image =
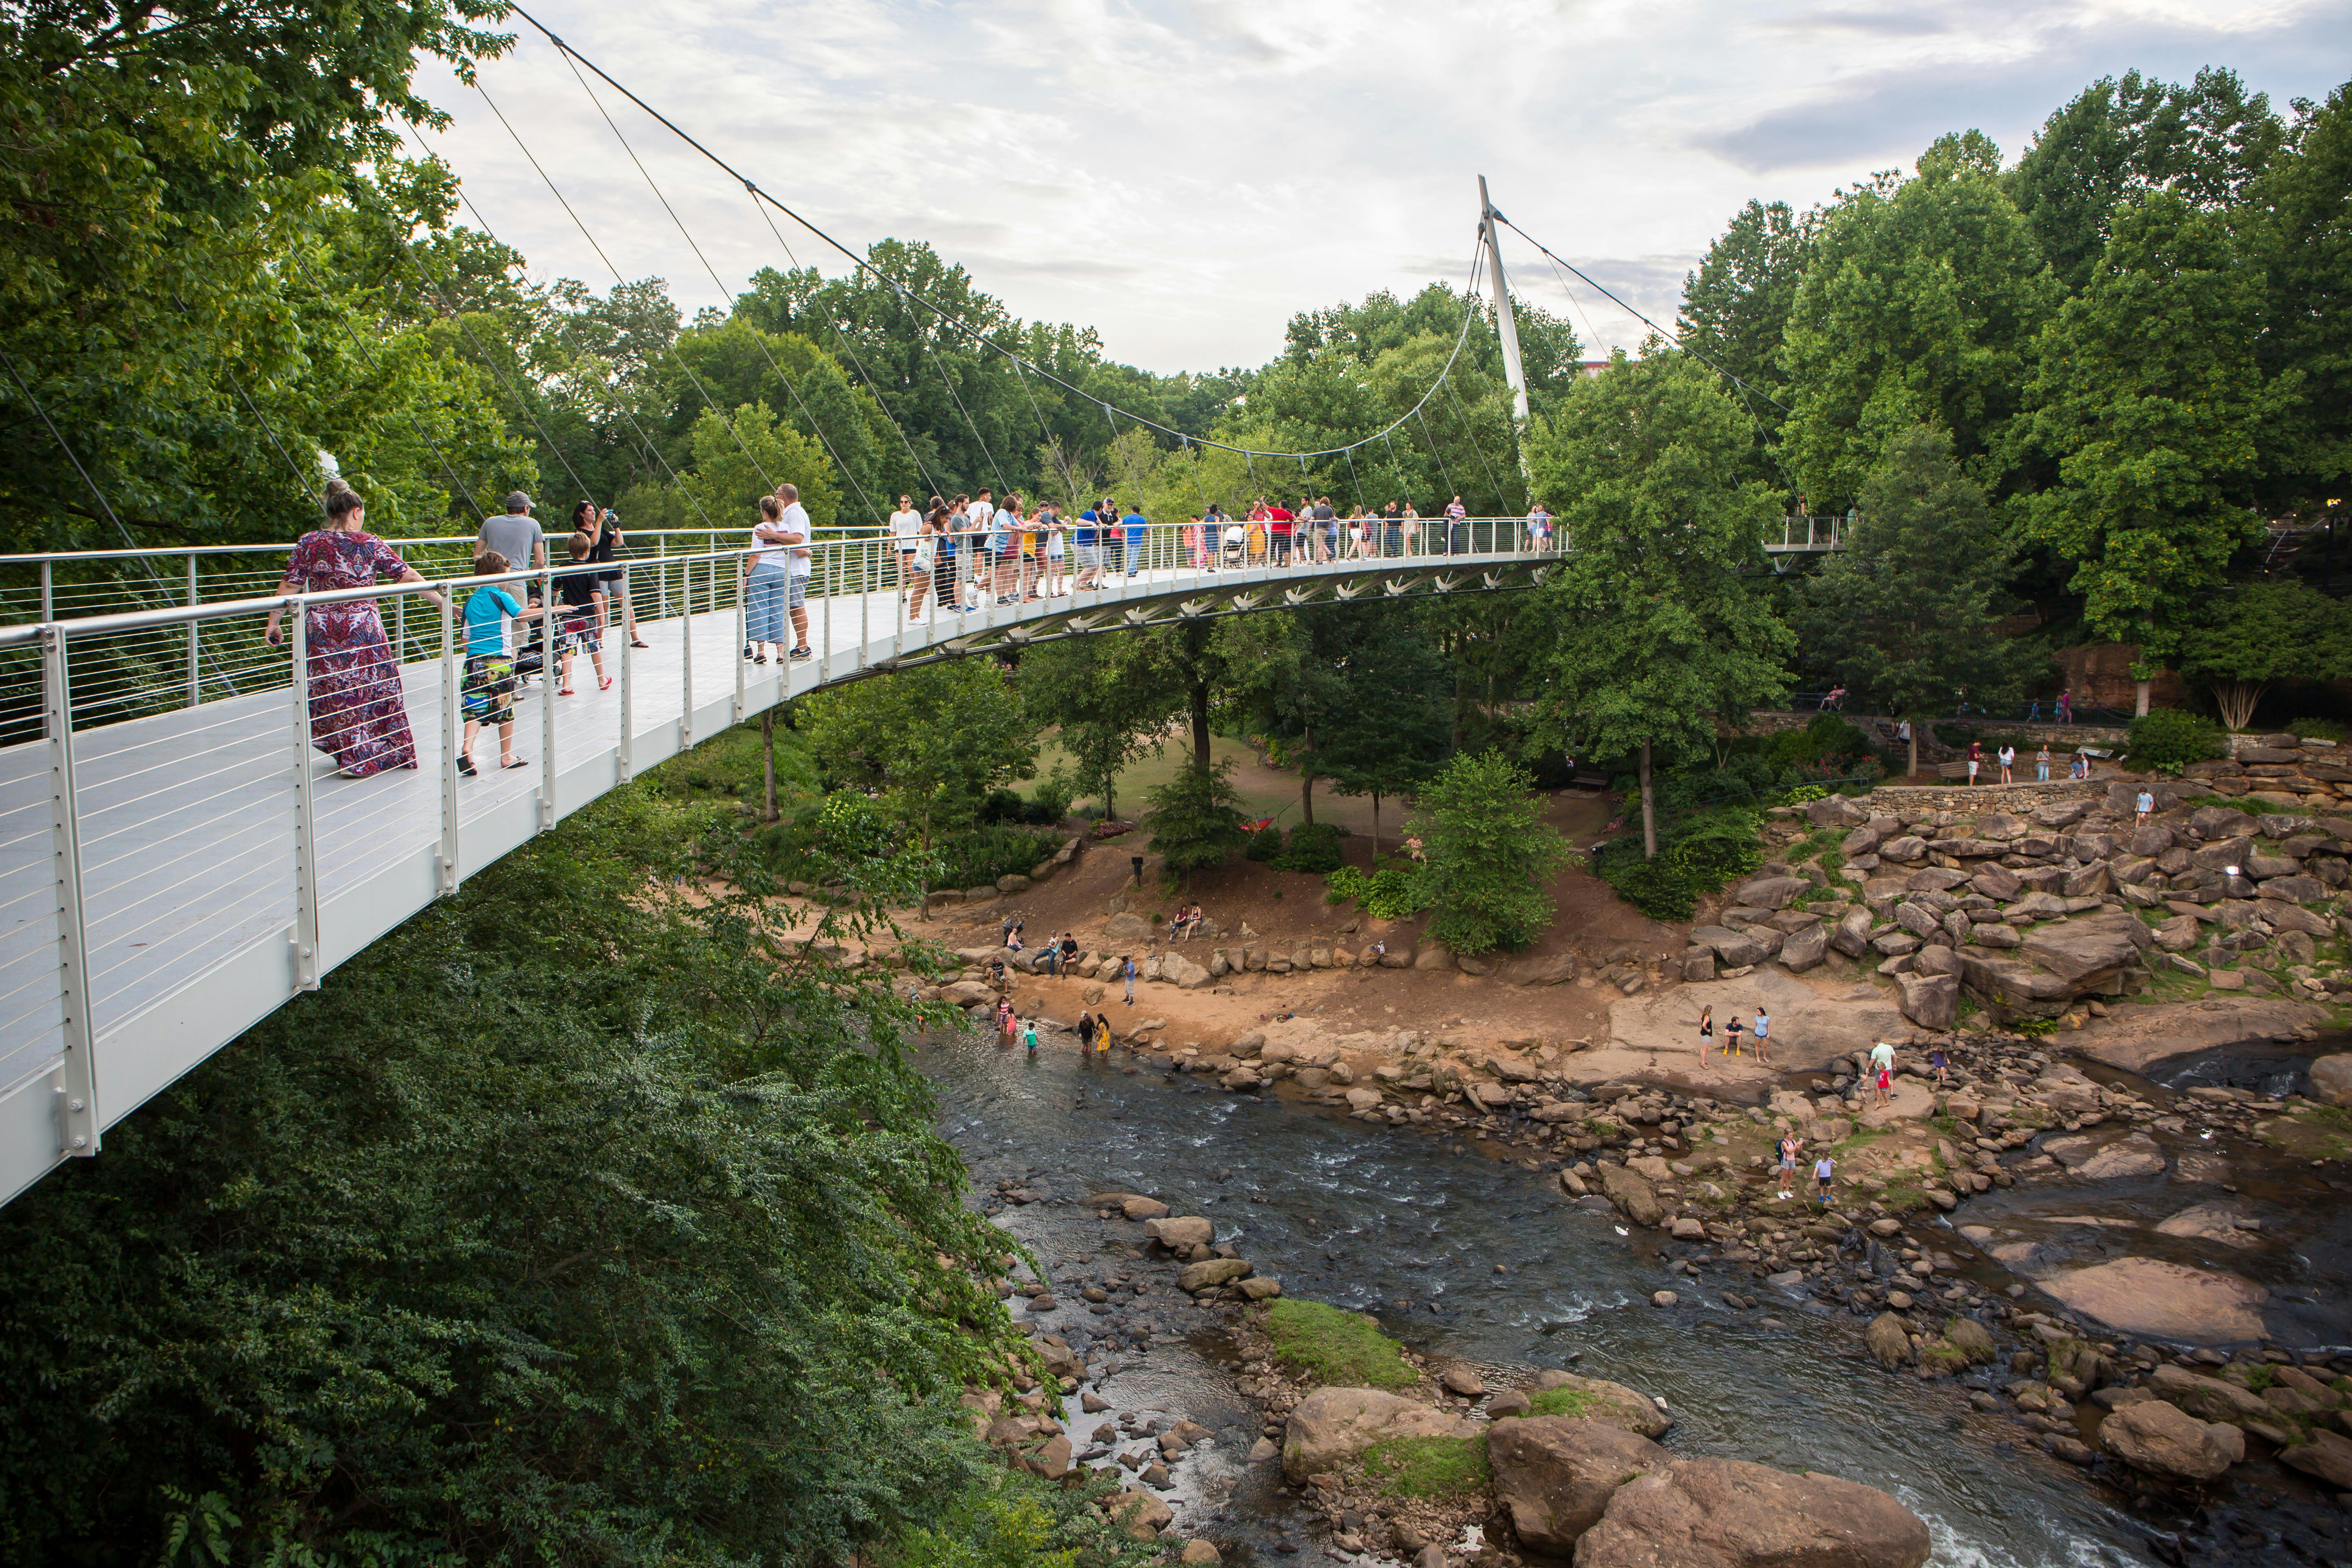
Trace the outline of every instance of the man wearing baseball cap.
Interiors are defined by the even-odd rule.
[[[548,561],[547,548],[539,525],[530,514],[533,500],[527,493],[518,489],[507,495],[505,514],[486,519],[475,542],[474,555],[478,574],[482,556],[495,552],[518,570],[527,563],[532,570],[544,569]],[[537,580],[520,585],[526,604],[537,604]],[[533,630],[534,642],[544,657],[544,620]]]

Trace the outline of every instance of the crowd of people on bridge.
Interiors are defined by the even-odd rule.
[[[1537,503],[1504,545],[1492,523],[1482,540],[1457,494],[1436,518],[1425,518],[1408,501],[1391,500],[1383,508],[1339,510],[1328,495],[1300,496],[1295,507],[1262,495],[1237,518],[1214,500],[1175,525],[1154,523],[1139,502],[1104,498],[1070,516],[1055,501],[983,489],[977,496],[933,497],[918,508],[911,494],[901,494],[887,523],[902,605],[919,622],[930,608],[967,612],[1064,597],[1160,566],[1210,572],[1474,552],[1480,549],[1549,550],[1552,542],[1552,514]]]

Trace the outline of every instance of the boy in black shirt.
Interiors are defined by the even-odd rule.
[[[597,626],[595,597],[603,587],[597,564],[591,559],[594,541],[585,531],[573,533],[570,541],[571,568],[555,575],[556,596],[562,605],[557,646],[561,659],[559,696],[574,695],[572,680],[573,654],[584,651],[590,656],[602,690],[610,689],[613,680],[604,674]]]

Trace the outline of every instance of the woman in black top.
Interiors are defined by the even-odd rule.
[[[574,508],[574,531],[587,533],[592,542],[587,559],[594,567],[593,602],[599,633],[609,628],[611,601],[616,597],[620,601],[625,633],[634,647],[650,647],[638,637],[625,573],[616,558],[625,542],[615,514],[608,509],[599,513],[591,502],[582,501]]]

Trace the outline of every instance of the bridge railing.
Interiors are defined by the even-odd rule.
[[[1783,517],[1777,540],[1769,532],[1763,545],[1768,553],[1788,553],[1811,552],[1833,552],[1843,548],[1843,533],[1852,520],[1847,514],[1806,515],[1791,514]]]
[[[113,629],[83,634],[72,719],[79,729],[279,688],[287,682],[285,654],[266,645],[252,602],[274,603],[294,546],[290,543],[202,547],[170,552],[107,551],[0,557],[0,628],[102,620]],[[1187,523],[1108,530],[1090,546],[1067,531],[1058,557],[1007,550],[987,592],[959,590],[992,624],[998,588],[1043,591],[1047,571],[1066,589],[1091,551],[1096,576],[1279,568],[1330,559],[1419,559],[1444,553],[1527,552],[1536,545],[1523,519],[1466,519],[1451,529],[1441,517],[1387,526],[1340,522],[1337,534],[1280,540],[1263,525],[1243,523],[1237,545]],[[660,624],[682,615],[740,611],[747,549],[711,530],[629,531],[625,555],[603,569],[623,574],[609,599],[612,619]],[[810,547],[809,602],[874,595],[900,586],[904,568],[896,542],[872,530],[820,531]],[[40,672],[28,638],[0,637],[0,746],[29,742],[42,735]],[[387,540],[419,574],[436,584],[471,576],[473,535]],[[383,629],[403,664],[436,657],[438,629],[406,594],[388,595]],[[987,534],[951,535],[954,567],[967,586]],[[547,535],[555,571],[565,571],[564,534]]]

